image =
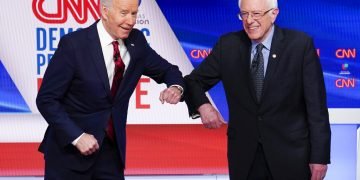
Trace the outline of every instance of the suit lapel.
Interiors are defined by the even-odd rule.
[[[126,71],[124,75],[124,79],[129,79],[128,77],[130,76],[131,72],[134,67],[135,64],[135,60],[133,59],[137,59],[135,57],[135,48],[136,48],[134,43],[129,39],[130,37],[124,41],[125,44],[128,51],[130,55],[130,61],[128,66],[129,66]]]
[[[266,73],[264,81],[264,86],[262,99],[264,99],[265,95],[266,95],[269,84],[271,82],[274,72],[276,72],[276,69],[279,63],[283,48],[284,44],[285,43],[282,43],[284,36],[281,30],[276,25],[273,37],[272,42],[271,48],[268,60],[268,64]]]
[[[245,47],[247,48],[243,48],[241,54],[242,54],[241,57],[243,63],[242,65],[244,68],[244,72],[248,72],[246,73],[245,73],[247,77],[246,76],[248,88],[252,98],[253,98],[254,102],[257,102],[256,96],[256,92],[254,87],[252,79],[250,66],[251,58],[251,41],[246,34],[245,31],[242,31],[242,35],[241,38],[243,39],[240,41],[245,43],[241,45],[243,46],[241,47]]]
[[[98,21],[91,26],[89,28],[88,38],[89,38],[90,53],[92,54],[92,58],[91,59],[95,66],[97,71],[97,73],[103,83],[104,89],[106,92],[110,101],[111,101],[111,95],[109,81],[105,64],[103,54],[99,37],[96,25]]]
[[[251,44],[250,42],[247,46],[248,48],[244,54],[247,55],[243,58],[246,60],[246,69],[248,73],[247,72],[248,78],[247,78],[248,80],[248,85],[250,93],[255,103],[256,102],[257,102],[256,92],[253,82],[252,78],[250,65],[251,57]]]

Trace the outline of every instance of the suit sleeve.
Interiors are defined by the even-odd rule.
[[[210,102],[205,93],[215,85],[221,80],[221,69],[220,65],[221,53],[221,39],[214,47],[208,57],[206,57],[202,63],[188,75],[184,77],[187,89],[186,93],[185,98],[189,111],[189,115],[193,117],[198,114],[197,110],[201,105],[206,103],[210,103]]]
[[[329,164],[330,162],[330,146],[331,132],[329,122],[329,118],[327,106],[326,93],[323,74],[320,62],[313,44],[313,42],[310,38],[307,43],[307,46],[304,58],[303,71],[303,75],[304,93],[306,105],[307,117],[309,126],[310,134],[310,142],[311,146],[310,157],[310,163]]]
[[[72,79],[75,73],[74,68],[75,70],[73,59],[72,59],[74,54],[71,48],[71,43],[66,39],[65,35],[60,41],[58,47],[49,64],[45,73],[42,84],[36,99],[37,106],[40,112],[47,122],[50,128],[55,132],[55,136],[57,141],[59,145],[64,146],[71,144],[71,142],[81,135],[83,132],[69,117],[67,113],[64,108],[64,104],[62,102],[63,97],[65,96],[67,91],[71,85]]]
[[[144,68],[143,75],[147,76],[151,78],[158,83],[164,83],[169,87],[173,85],[178,85],[182,87],[185,91],[185,84],[183,79],[182,74],[177,66],[170,63],[154,51],[148,44],[143,34],[140,32],[138,36],[140,42],[143,44],[144,48],[144,56],[140,58],[144,58]]]

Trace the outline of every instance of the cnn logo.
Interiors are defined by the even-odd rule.
[[[99,19],[100,17],[99,9],[100,5],[99,0],[57,0],[56,8],[56,12],[49,12],[44,8],[46,4],[44,5],[45,0],[33,0],[32,5],[33,12],[37,19],[45,23],[56,24],[61,24],[66,22],[70,13],[77,23],[82,24],[87,23],[88,17],[89,12],[95,20]]]

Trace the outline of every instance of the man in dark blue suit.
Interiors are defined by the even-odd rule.
[[[45,73],[42,85],[37,96],[37,107],[49,125],[39,149],[44,154],[45,162],[45,179],[124,179],[126,140],[126,121],[129,99],[139,79],[143,75],[149,76],[158,83],[166,83],[168,87],[160,93],[160,101],[175,104],[180,101],[184,85],[182,75],[177,66],[171,64],[157,54],[148,44],[143,34],[138,30],[132,28],[135,24],[138,10],[138,0],[101,0],[101,19],[89,27],[64,36],[60,41],[57,49]]]
[[[330,147],[331,133],[328,114],[324,81],[321,65],[311,38],[304,33],[278,27],[274,23],[279,12],[276,0],[239,0],[240,11],[239,15],[245,30],[222,35],[210,54],[190,75],[185,77],[187,88],[187,101],[191,115],[200,115],[203,123],[208,128],[219,128],[224,122],[220,114],[210,103],[204,93],[222,80],[228,102],[230,115],[228,125],[228,160],[230,180],[320,180],[325,177],[330,158]]]

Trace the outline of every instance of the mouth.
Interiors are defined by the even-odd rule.
[[[120,28],[126,31],[129,31],[133,28],[128,27],[124,27],[120,26]]]
[[[260,28],[258,27],[260,26],[252,26],[247,28],[250,29],[248,30],[254,31]]]

